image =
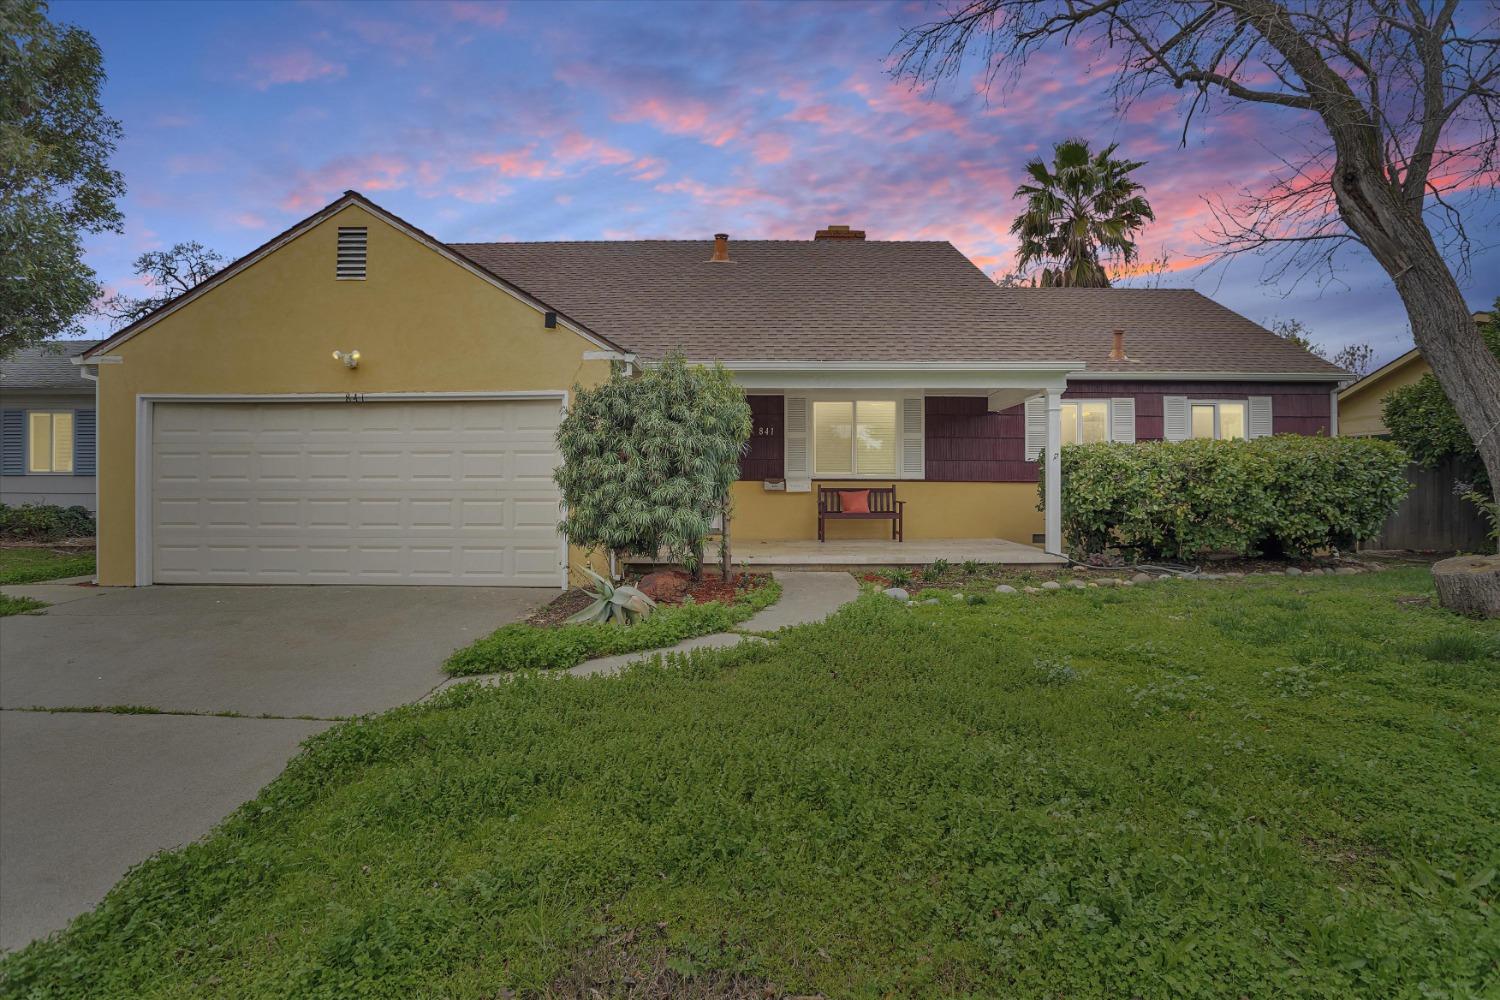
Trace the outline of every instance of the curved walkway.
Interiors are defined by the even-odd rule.
[[[619,673],[630,664],[657,656],[703,648],[725,648],[782,628],[821,621],[859,596],[860,586],[848,572],[794,571],[773,573],[782,590],[781,596],[777,602],[744,622],[734,631],[696,637],[668,647],[592,659],[555,673],[577,676],[606,676]],[[498,683],[513,675],[509,673],[453,678],[437,686],[428,697],[461,683]]]

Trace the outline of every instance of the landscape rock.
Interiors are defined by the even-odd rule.
[[[1082,580],[1070,580],[1067,584],[1074,589],[1085,589],[1086,585]]]
[[[1303,571],[1296,567],[1289,567],[1283,572],[1288,576],[1298,576],[1303,575]]]
[[[881,591],[885,595],[899,601],[905,601],[910,600],[910,595],[907,590],[899,587],[891,587]]]
[[[1154,578],[1150,575],[1139,571],[1130,578],[1130,582],[1138,584],[1151,582]]]
[[[1119,585],[1123,587],[1131,587],[1135,586],[1135,582],[1131,579],[1125,579],[1119,581]]]
[[[1244,577],[1244,573],[1236,571],[1230,571],[1221,574],[1221,578],[1232,579],[1236,579]]]
[[[1041,589],[1046,590],[1061,590],[1061,584],[1056,581],[1046,581],[1041,585]]]
[[[637,589],[655,601],[670,603],[680,601],[688,591],[691,584],[691,578],[684,572],[677,570],[660,570],[645,575],[636,585]]]
[[[994,587],[994,592],[997,593],[1012,594],[1017,592],[1016,588],[1005,584],[1001,584]]]
[[[1353,567],[1346,567],[1339,567],[1333,571],[1337,575],[1357,575],[1360,571]]]
[[[922,601],[921,603],[925,605],[937,605],[941,603],[940,599],[936,598],[929,598]]]
[[[1041,592],[1040,588],[1032,586],[1027,586],[1023,588],[1024,592],[1028,594],[1036,594]]]

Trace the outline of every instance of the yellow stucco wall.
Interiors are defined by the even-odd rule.
[[[562,327],[546,330],[541,313],[356,205],[351,205],[109,352],[124,363],[99,365],[99,581],[107,586],[134,584],[136,395],[154,393],[306,393],[564,390],[606,380],[610,362],[582,358],[598,346]],[[363,281],[337,281],[334,276],[337,227],[368,226],[368,278]],[[360,367],[351,371],[331,358],[333,350],[359,349]]]
[[[1043,515],[1036,508],[1038,497],[1035,483],[988,483],[897,481],[897,498],[906,501],[904,525],[906,539],[1000,538],[1032,545],[1032,534],[1044,531]],[[888,482],[816,480],[813,490],[805,493],[767,492],[759,480],[736,482],[733,491],[732,537],[739,541],[815,539],[817,535],[817,486],[846,486],[851,489],[892,485]],[[829,539],[890,538],[889,521],[829,521],[826,529]]]
[[[1414,383],[1432,370],[1421,354],[1414,353],[1375,376],[1352,385],[1339,396],[1338,425],[1340,436],[1362,436],[1383,435],[1389,432],[1382,419],[1382,399],[1393,390]]]

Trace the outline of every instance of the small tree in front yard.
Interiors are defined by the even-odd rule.
[[[730,486],[738,476],[739,460],[750,434],[751,418],[747,401],[725,368],[690,365],[675,351],[658,366],[632,376],[616,371],[607,382],[594,388],[576,387],[572,408],[562,421],[557,439],[564,462],[555,474],[567,510],[559,528],[572,543],[586,548],[653,557],[663,549],[700,576],[704,542],[716,515],[723,515],[724,542],[721,552],[726,579],[729,571]]]

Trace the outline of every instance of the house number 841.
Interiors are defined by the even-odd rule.
[[[346,393],[344,399],[346,403],[361,403],[365,401],[364,393]]]

